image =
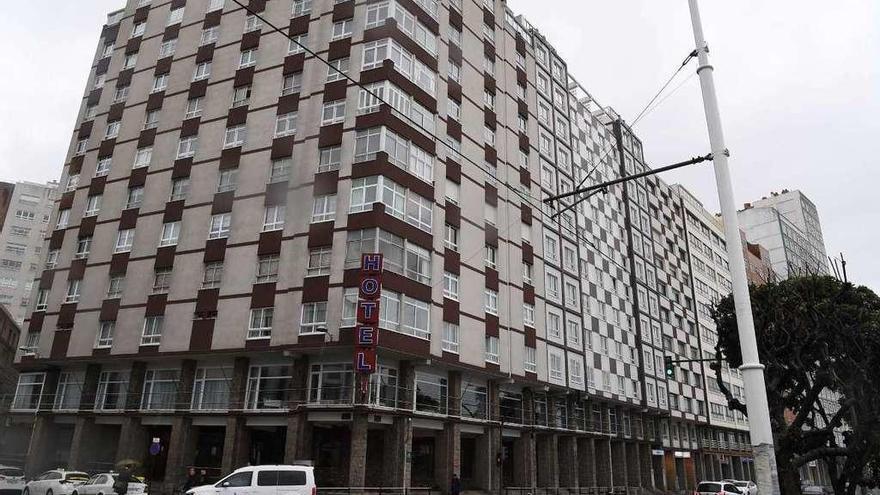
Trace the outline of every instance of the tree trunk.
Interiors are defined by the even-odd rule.
[[[802,491],[800,481],[800,475],[798,467],[792,465],[790,461],[792,457],[790,454],[777,450],[777,468],[781,495],[801,495]]]

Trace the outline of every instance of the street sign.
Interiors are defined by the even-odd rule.
[[[158,455],[161,451],[161,443],[159,437],[153,437],[149,449],[149,454],[154,456]]]

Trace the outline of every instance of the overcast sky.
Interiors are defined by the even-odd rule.
[[[703,23],[711,51],[738,205],[785,188],[803,190],[818,208],[829,253],[844,252],[848,259],[850,278],[880,291],[880,265],[871,254],[880,244],[878,147],[880,127],[880,2],[869,0],[703,0]],[[45,181],[59,176],[100,30],[108,12],[124,4],[118,0],[33,0],[9,3],[0,17],[0,46],[15,47],[0,82],[0,180]],[[612,106],[630,122],[694,46],[686,0],[508,0],[510,7],[544,33],[568,63],[570,72],[604,105]],[[636,127],[651,166],[661,166],[709,152],[698,82],[693,62],[669,88],[684,84]],[[697,195],[712,212],[717,210],[717,195],[710,163],[665,175],[667,182],[682,182]]]

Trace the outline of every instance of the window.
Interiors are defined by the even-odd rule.
[[[165,25],[170,26],[181,22],[183,17],[184,11],[184,7],[173,8],[169,13],[167,24]]]
[[[144,321],[141,345],[159,345],[161,338],[164,316],[147,316]]]
[[[82,390],[81,378],[78,378],[76,374],[72,372],[64,372],[59,375],[57,389],[55,395],[54,410],[59,411],[75,411],[79,409]]]
[[[485,262],[485,266],[489,268],[496,269],[497,267],[497,249],[495,246],[487,245],[485,247],[485,256],[484,260]]]
[[[446,181],[446,186],[444,190],[445,194],[445,199],[450,203],[458,205],[460,197],[460,185],[448,179]]]
[[[48,252],[46,261],[45,265],[45,269],[52,269],[56,267],[58,258],[60,251],[59,249],[53,249]]]
[[[558,275],[548,272],[547,271],[545,279],[545,290],[547,297],[552,299],[558,301],[560,297],[559,279]]]
[[[278,268],[279,264],[279,255],[265,255],[258,258],[255,280],[256,283],[269,283],[277,281]]]
[[[136,64],[138,56],[137,52],[125,54],[123,62],[122,70],[133,68]]]
[[[68,285],[66,295],[64,301],[66,303],[75,303],[79,301],[81,289],[81,279],[73,279],[68,281]]]
[[[74,254],[74,259],[86,259],[89,255],[92,238],[90,235],[86,237],[82,237],[78,239],[75,253]]]
[[[142,395],[140,408],[143,410],[174,410],[177,397],[177,386],[179,382],[178,370],[147,370],[144,379],[144,386]]]
[[[218,40],[219,36],[219,26],[215,26],[203,29],[201,33],[200,42],[200,46],[206,45],[214,43]]]
[[[117,371],[102,371],[99,377],[99,381],[96,395],[95,410],[119,410],[124,409],[127,397],[128,381],[128,373]]]
[[[212,215],[209,228],[209,233],[208,238],[211,239],[225,238],[229,236],[230,231],[231,217],[231,213],[224,213]]]
[[[281,137],[291,135],[296,132],[297,122],[297,111],[276,116],[275,137]]]
[[[173,179],[171,188],[170,201],[174,201],[183,200],[187,197],[190,183],[188,177]]]
[[[211,73],[212,65],[212,61],[204,61],[197,64],[195,68],[194,74],[192,80],[197,81],[209,78]]]
[[[351,363],[321,363],[319,364],[312,364],[309,379],[309,402],[316,403],[342,404],[351,403],[352,393],[354,389],[354,377]]]
[[[224,368],[198,368],[196,374],[193,389],[191,408],[194,410],[226,410],[228,407],[231,384],[231,370]]]
[[[242,147],[245,143],[247,136],[247,130],[245,124],[232,127],[228,127],[225,132],[224,147],[225,149],[237,147]]]
[[[226,169],[219,171],[217,192],[223,192],[232,191],[236,189],[238,170],[236,169]]]
[[[341,160],[341,146],[336,146],[334,147],[322,148],[320,151],[318,168],[318,172],[330,171],[339,169]]]
[[[209,0],[208,5],[206,12],[211,12],[217,10],[221,10],[224,8],[225,0]]]
[[[176,49],[177,42],[177,38],[176,38],[163,42],[160,46],[158,57],[159,59],[171,56],[175,53]]]
[[[447,99],[447,116],[458,121],[462,120],[461,119],[461,107],[459,102],[451,98]]]
[[[442,342],[442,350],[454,353],[459,353],[459,325],[448,322],[444,322],[444,328]]]
[[[222,262],[213,262],[204,264],[204,270],[203,281],[201,287],[203,289],[211,289],[220,287],[222,282],[223,264]]]
[[[345,100],[337,100],[330,102],[325,102],[323,105],[321,125],[329,125],[343,122],[345,118]]]
[[[107,126],[105,130],[105,134],[104,139],[111,139],[117,137],[120,127],[120,123],[117,119],[117,121],[112,121],[107,123]]]
[[[301,91],[302,77],[301,71],[296,73],[288,74],[283,75],[281,95],[284,96],[291,94],[298,93]]]
[[[453,81],[460,83],[461,81],[461,65],[450,60],[448,67],[448,78]]]
[[[300,329],[299,335],[311,333],[321,333],[326,331],[327,302],[313,302],[311,303],[306,303],[302,305],[302,311]]]
[[[524,354],[524,371],[534,373],[537,371],[536,360],[536,348],[526,346]]]
[[[261,19],[255,15],[251,14],[246,16],[245,22],[244,33],[261,30],[263,26],[263,23]]]
[[[134,162],[132,168],[136,168],[147,167],[151,164],[153,147],[144,147],[142,148],[138,148],[136,152]]]
[[[132,248],[135,230],[133,229],[124,229],[118,231],[117,239],[116,244],[114,249],[114,253],[129,252]]]
[[[168,72],[163,74],[155,75],[151,92],[155,93],[157,92],[164,91],[167,87],[169,76]]]
[[[180,224],[179,220],[174,222],[168,222],[164,223],[162,229],[160,237],[159,246],[169,246],[177,244],[180,232]]]
[[[444,247],[453,251],[458,251],[458,228],[449,224],[445,224],[444,241]]]
[[[523,306],[523,321],[524,325],[534,328],[535,326],[535,308],[534,304],[524,303]]]
[[[198,136],[188,136],[180,139],[178,146],[177,157],[178,159],[192,157],[195,155],[198,149]]]
[[[269,182],[272,183],[283,182],[288,180],[291,166],[291,159],[287,158],[283,159],[273,160],[270,166]]]
[[[499,364],[499,341],[498,337],[490,336],[485,336],[485,361],[490,363]]]
[[[486,289],[484,297],[484,308],[486,313],[498,316],[498,293],[496,290]]]
[[[172,269],[156,269],[154,273],[154,281],[152,291],[153,294],[160,294],[169,292],[172,274]]]
[[[291,376],[288,366],[250,366],[246,396],[246,408],[251,409],[280,409],[286,405],[287,393]],[[251,472],[246,479],[241,481],[240,486],[251,486]],[[238,475],[234,474],[225,479],[229,480]]]
[[[562,327],[561,318],[558,314],[554,313],[548,311],[546,318],[546,324],[548,337],[561,342],[562,336]]]
[[[336,194],[328,194],[315,197],[311,221],[313,223],[328,221],[332,221],[335,219],[336,205]]]
[[[309,14],[311,11],[312,0],[294,0],[292,8],[292,12],[291,17],[296,17]]]
[[[309,42],[308,34],[301,34],[292,37],[289,42],[288,47],[288,55],[303,53],[308,46]]]
[[[204,98],[200,96],[190,99],[186,101],[186,111],[183,115],[183,119],[192,119],[202,116],[202,109],[204,105]]]
[[[272,205],[265,208],[263,224],[263,231],[283,230],[284,225],[286,205]]]
[[[459,291],[459,275],[448,272],[444,272],[444,284],[443,293],[444,297],[454,300],[458,301]]]
[[[250,310],[250,320],[247,336],[248,339],[261,339],[270,338],[272,329],[274,313],[274,308],[270,307],[268,308],[258,308]]]
[[[523,263],[523,280],[525,284],[533,285],[533,266],[527,263]]]
[[[93,120],[97,113],[97,105],[87,105],[84,112],[83,119],[85,121],[89,121]]]
[[[331,255],[332,251],[331,247],[322,247],[318,248],[312,249],[309,252],[308,266],[306,276],[325,276],[330,274]]]
[[[39,409],[41,403],[42,393],[45,377],[45,373],[21,373],[19,377],[12,406],[13,410],[35,411]]]
[[[95,177],[107,176],[111,168],[112,161],[110,157],[105,157],[103,158],[99,158],[96,167],[95,173]]]
[[[114,275],[110,277],[106,297],[109,299],[117,299],[121,298],[124,288],[124,275]]]
[[[352,32],[352,19],[347,19],[342,21],[336,22],[333,25],[331,41],[351,36]]]
[[[249,49],[241,52],[240,57],[239,64],[239,68],[244,68],[256,65],[257,59],[257,49]]]
[[[331,60],[328,67],[326,82],[331,82],[339,80],[345,80],[350,68],[350,59],[347,57]],[[346,20],[345,22],[350,22],[350,20]]]
[[[446,378],[422,372],[417,371],[415,378],[415,409],[419,411],[442,414],[446,414],[448,403],[448,382]]]
[[[145,22],[137,22],[139,23],[134,23],[132,28],[131,35],[132,38],[144,35],[146,24]]]
[[[75,149],[75,154],[80,155],[85,154],[87,150],[88,140],[88,138],[78,140]]]
[[[251,86],[249,85],[235,87],[233,93],[232,106],[233,108],[248,105],[251,94]]]
[[[85,217],[97,216],[100,210],[102,201],[102,195],[98,194],[99,195],[92,195],[88,196],[86,206],[83,215]]]
[[[126,204],[126,209],[138,208],[142,205],[144,190],[143,186],[136,186],[128,189],[128,192]]]

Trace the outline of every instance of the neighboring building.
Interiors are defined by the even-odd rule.
[[[6,420],[14,396],[18,379],[18,373],[13,364],[20,338],[20,331],[12,317],[5,307],[0,304],[0,420]],[[5,425],[0,425],[0,464],[13,465],[19,464],[24,454],[24,450],[27,446],[27,439],[22,437],[26,430],[19,428],[6,428]]]
[[[14,187],[6,213],[4,226],[0,233],[0,301],[0,305],[5,306],[20,327],[23,323],[30,304],[30,297],[35,278],[38,278],[43,268],[40,264],[43,258],[43,242],[48,230],[48,223],[56,198],[57,182],[38,184],[27,182],[18,182]]]
[[[746,233],[740,230],[747,276],[750,285],[761,285],[775,280],[775,274],[770,259],[769,251],[760,244],[748,242],[746,238]]]
[[[814,204],[801,192],[784,189],[781,193],[774,192],[758,201],[745,204],[744,209],[738,212],[740,227],[745,233],[748,241],[760,244],[769,251],[771,263],[774,271],[780,278],[785,279],[792,275],[821,274],[829,274],[828,261],[817,210]]]
[[[313,459],[320,486],[407,486],[446,489],[453,472],[460,473],[465,489],[498,493],[504,486],[582,486],[693,489],[697,480],[716,474],[712,454],[742,459],[748,446],[745,435],[713,444],[701,366],[689,362],[672,379],[665,376],[662,356],[699,357],[700,344],[682,202],[675,189],[655,177],[608,190],[551,221],[542,197],[646,168],[640,142],[610,108],[602,107],[580,86],[546,40],[500,1],[398,0],[366,3],[326,0],[250,0],[250,6],[394,104],[394,112],[228,1],[155,2],[132,0],[103,29],[63,172],[68,189],[57,202],[44,248],[53,261],[34,287],[11,423],[31,433],[27,471],[60,464],[79,469],[105,469],[121,458],[145,459],[153,438],[166,448],[150,459],[151,493],[169,493],[181,483],[185,466],[198,465],[218,474],[245,464]],[[365,392],[357,391],[352,361],[361,253],[384,253],[378,368]],[[448,148],[424,130],[443,135]]]
[[[5,222],[6,216],[12,196],[15,184],[4,182],[0,182],[0,232],[2,232]]]

